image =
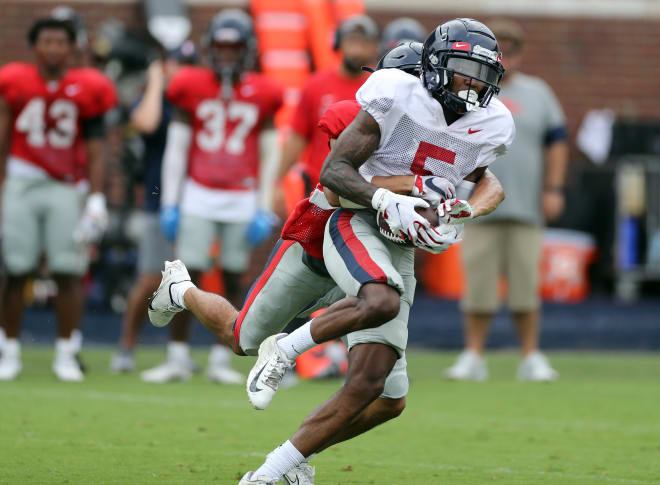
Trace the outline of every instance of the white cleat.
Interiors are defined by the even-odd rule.
[[[17,339],[6,339],[2,349],[2,354],[0,357],[0,381],[16,380],[22,369],[22,365],[20,357],[20,344]]]
[[[148,308],[149,319],[154,326],[160,327],[167,326],[175,314],[183,310],[183,307],[175,303],[172,298],[171,291],[171,286],[179,283],[192,281],[184,264],[179,259],[172,262],[165,260],[165,268],[162,272],[162,279],[158,288],[149,299]]]
[[[151,369],[143,371],[140,375],[142,380],[149,383],[158,383],[160,384],[175,381],[184,381],[188,380],[192,377],[192,373],[189,362],[180,360],[168,359],[163,363]]]
[[[458,357],[456,363],[444,371],[444,375],[447,379],[454,380],[466,380],[483,381],[488,378],[488,369],[484,358],[474,351],[472,350],[464,350]]]
[[[70,339],[57,339],[55,347],[55,357],[52,365],[52,369],[55,375],[60,381],[71,382],[80,382],[84,380],[84,376],[75,352],[76,348]]]
[[[249,471],[243,476],[238,485],[277,485],[280,480],[272,478],[261,476],[257,477],[253,477],[254,471]]]
[[[287,369],[291,368],[295,362],[290,361],[276,342],[287,334],[281,333],[267,338],[261,344],[259,348],[257,361],[249,373],[246,385],[247,392],[250,403],[258,410],[262,410],[268,407],[274,396]]]
[[[213,382],[224,384],[235,385],[242,384],[245,380],[245,376],[239,372],[229,367],[221,365],[209,365],[206,372],[207,378]]]
[[[523,381],[534,381],[547,382],[557,380],[559,376],[558,372],[550,366],[549,362],[545,355],[539,351],[534,351],[521,360],[517,373],[517,379]]]
[[[314,467],[306,463],[302,463],[284,475],[283,474],[282,481],[287,485],[314,485],[315,469]]]
[[[122,348],[117,351],[112,357],[110,364],[110,371],[116,374],[127,373],[133,372],[135,369],[135,360],[132,352],[128,350]]]

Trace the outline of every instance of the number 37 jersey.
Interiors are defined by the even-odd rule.
[[[373,73],[356,94],[356,98],[362,109],[370,114],[379,124],[381,134],[379,146],[372,155],[360,168],[360,174],[375,176],[416,174],[441,176],[456,185],[477,168],[490,165],[498,155],[505,153],[515,134],[515,127],[510,111],[494,97],[487,107],[467,113],[448,126],[441,106],[425,89],[419,78],[395,69],[383,69]]]
[[[182,67],[168,85],[166,96],[172,104],[190,115],[193,132],[193,139],[188,158],[188,174],[191,179],[203,186],[213,189],[245,191],[255,190],[259,164],[258,137],[263,122],[275,114],[282,104],[283,93],[279,85],[264,76],[254,73],[246,73],[234,88],[232,100],[226,101],[221,98],[222,87],[215,74],[211,69],[200,67]]]
[[[102,115],[116,104],[116,92],[110,80],[97,70],[89,68],[69,69],[59,81],[47,81],[41,77],[35,65],[17,62],[12,62],[0,69],[0,96],[7,104],[12,114],[12,127],[10,155],[22,163],[33,165],[53,178],[67,182],[73,182],[79,179],[86,163],[82,127],[85,121]]]

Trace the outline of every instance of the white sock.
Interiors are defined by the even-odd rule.
[[[311,324],[313,320],[310,320],[302,326],[286,336],[277,341],[278,345],[289,359],[293,360],[303,353],[317,345],[312,338],[311,333]]]
[[[178,283],[173,283],[170,288],[172,299],[175,303],[185,309],[188,309],[185,304],[184,297],[185,292],[190,288],[196,287],[191,281],[183,281]]]
[[[230,367],[231,355],[231,351],[226,346],[218,344],[214,344],[211,348],[208,361],[210,366]]]
[[[172,361],[185,362],[187,363],[190,359],[190,348],[187,343],[181,342],[172,341],[167,344],[167,359]]]
[[[21,349],[20,343],[18,339],[13,338],[9,338],[5,340],[3,348],[3,357],[15,359],[20,359]]]
[[[288,439],[287,441],[277,448],[267,456],[265,463],[258,469],[254,472],[253,477],[266,477],[275,479],[279,479],[286,473],[295,467],[299,465],[305,460],[304,457]]]

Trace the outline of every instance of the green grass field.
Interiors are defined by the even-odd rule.
[[[408,357],[412,381],[407,408],[402,417],[352,441],[335,446],[316,457],[317,484],[530,484],[660,484],[660,355],[649,354],[575,353],[550,354],[554,365],[562,373],[561,381],[551,384],[521,384],[513,379],[518,357],[512,353],[494,353],[489,358],[491,380],[485,383],[455,383],[442,380],[439,372],[453,360],[454,354],[413,350]],[[257,412],[250,408],[243,388],[212,385],[199,375],[189,382],[158,386],[143,384],[137,375],[113,376],[107,371],[110,349],[86,349],[84,357],[92,371],[83,384],[59,384],[50,372],[51,348],[29,347],[24,348],[24,370],[19,380],[0,384],[0,484],[236,484],[243,473],[260,465],[266,453],[288,437],[308,412],[339,387],[339,381],[305,382],[295,388],[281,391],[267,411]],[[140,369],[157,363],[162,356],[162,349],[144,349],[139,352]],[[246,372],[254,359],[236,359],[237,366]],[[207,355],[197,353],[200,364]]]

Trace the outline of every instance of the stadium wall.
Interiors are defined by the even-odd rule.
[[[607,0],[598,4],[603,6],[602,12],[589,7],[589,2],[569,2],[584,6],[581,10],[572,9],[573,17],[562,17],[557,7],[547,11],[525,8],[526,2],[512,2],[505,12],[523,12],[525,15],[508,15],[521,23],[527,35],[527,47],[524,58],[523,71],[537,75],[548,81],[557,94],[567,114],[569,128],[573,139],[585,112],[591,109],[609,107],[622,117],[645,120],[660,117],[660,97],[656,96],[660,69],[660,58],[657,54],[657,47],[660,43],[660,19],[655,10],[644,7],[649,3],[638,0],[630,3],[628,16],[609,8]],[[19,0],[4,0],[0,22],[0,64],[13,60],[29,60],[30,54],[25,38],[26,31],[33,20],[48,13],[55,4],[67,3],[75,7],[83,16],[91,33],[102,22],[110,18],[115,18],[135,27],[143,24],[141,7],[137,1],[123,0],[90,2],[84,1],[71,2]],[[467,10],[437,11],[450,2],[438,2],[435,11],[423,6],[429,2],[413,1],[415,8],[398,12],[392,2],[366,2],[369,12],[383,25],[399,15],[411,15],[417,18],[429,29],[448,19],[461,16],[477,17],[487,23],[493,16],[492,3],[470,0],[465,5]],[[218,2],[190,0],[190,14],[193,25],[193,38],[198,39],[210,17],[223,6],[246,5],[246,1],[230,1]],[[481,4],[486,14],[479,15]],[[622,2],[616,2],[617,8],[621,8]],[[590,11],[594,17],[587,17]]]

